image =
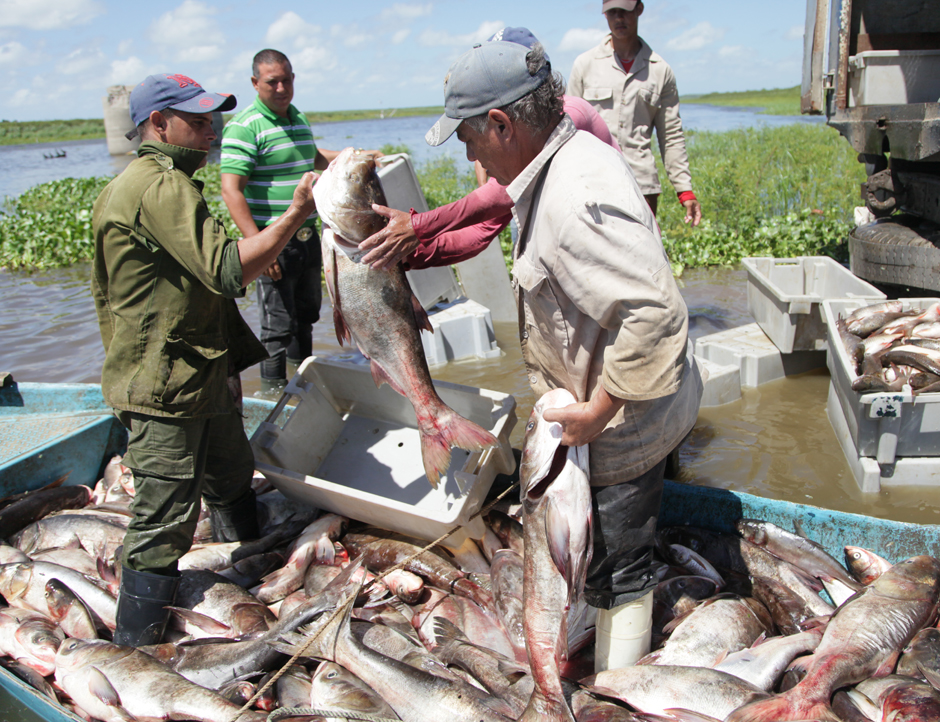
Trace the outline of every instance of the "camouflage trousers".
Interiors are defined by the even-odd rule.
[[[129,432],[128,449],[122,462],[134,472],[135,497],[130,509],[135,513],[125,536],[122,563],[132,570],[164,575],[176,575],[179,558],[191,548],[200,510],[200,498],[204,497],[209,507],[223,511],[237,506],[250,492],[255,461],[239,413],[193,419],[158,417],[119,411],[118,416]]]

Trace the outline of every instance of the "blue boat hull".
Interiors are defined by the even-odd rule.
[[[721,532],[733,532],[735,522],[742,518],[762,519],[791,530],[798,521],[808,537],[819,543],[839,560],[844,544],[863,546],[893,561],[924,553],[937,555],[940,550],[940,526],[911,524],[828,510],[787,501],[766,499],[741,492],[685,485],[666,481],[659,526],[690,525]],[[19,454],[15,464],[5,463],[0,453],[0,496],[37,488],[71,470],[65,464],[83,458],[82,472],[72,471],[66,483],[95,483],[102,468],[114,453],[121,453],[126,436],[103,402],[99,386],[80,384],[19,384],[16,394],[0,389],[0,422],[14,418],[25,424],[31,415],[96,417],[96,423],[107,429],[83,429],[72,439],[68,433],[59,439],[37,445],[31,453]],[[0,687],[7,695],[0,694],[0,712],[7,711],[3,719],[27,719],[31,716],[16,714],[26,709],[37,719],[53,722],[77,722],[81,719],[50,700],[4,669],[0,668]],[[254,399],[245,399],[245,426],[249,436],[276,406],[273,402]]]

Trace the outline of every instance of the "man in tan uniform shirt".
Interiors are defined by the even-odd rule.
[[[667,175],[686,210],[685,222],[697,226],[701,219],[701,207],[692,190],[691,177],[679,110],[679,96],[674,75],[669,65],[638,36],[638,19],[645,8],[641,0],[604,0],[602,8],[612,32],[601,44],[579,56],[573,66],[568,85],[568,93],[585,99],[592,104],[607,124],[613,137],[619,144],[636,177],[639,186],[655,215],[661,189],[651,145],[652,133],[655,128]]]

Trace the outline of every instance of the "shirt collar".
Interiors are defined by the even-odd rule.
[[[298,112],[296,108],[291,104],[288,109],[288,116],[286,119],[283,117],[278,115],[266,105],[264,103],[260,98],[260,96],[256,96],[253,104],[256,110],[264,115],[265,117],[273,122],[285,122],[285,120],[289,121],[293,123]]]
[[[549,136],[542,150],[505,189],[516,206],[521,202],[532,200],[526,197],[533,191],[532,187],[547,162],[567,142],[573,137],[577,129],[569,116],[565,115]]]
[[[634,59],[634,67],[638,67],[642,62],[652,62],[652,48],[640,37],[638,37],[641,46]],[[597,58],[610,58],[614,56],[612,41],[612,35],[608,34],[602,44],[598,48]]]
[[[184,172],[187,176],[192,177],[195,172],[208,154],[206,151],[197,150],[169,144],[157,141],[145,141],[138,149],[138,157],[149,155],[161,154],[171,159],[173,166]]]

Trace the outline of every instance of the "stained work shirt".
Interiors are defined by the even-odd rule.
[[[678,194],[692,190],[691,177],[679,109],[679,97],[675,77],[669,65],[643,41],[629,72],[625,72],[614,52],[609,34],[603,43],[579,56],[574,63],[566,92],[585,99],[593,106],[604,120],[614,138],[619,144],[636,177],[638,185],[644,195],[660,194],[661,188],[651,144],[652,134],[655,129],[667,176]]]
[[[102,390],[106,402],[115,409],[157,416],[191,418],[228,413],[236,408],[227,383],[228,376],[266,358],[266,352],[239,313],[233,299],[244,295],[241,264],[236,241],[228,238],[221,222],[211,216],[202,193],[203,183],[191,178],[206,153],[148,140],[139,147],[138,158],[105,187],[93,206],[95,249],[92,273],[92,291],[106,356],[102,371]]]
[[[244,194],[256,225],[260,230],[272,223],[291,206],[294,191],[304,173],[313,171],[317,150],[310,125],[305,116],[291,104],[287,119],[277,115],[257,97],[253,104],[233,117],[224,127],[221,154],[221,172],[249,177]],[[315,217],[314,213],[303,225],[312,227]]]
[[[688,340],[688,311],[676,284],[654,219],[623,156],[590,134],[576,131],[570,119],[565,117],[549,138],[543,150],[507,188],[525,248],[515,247],[512,275],[520,309],[520,338],[529,381],[537,398],[553,388],[566,388],[581,402],[589,400],[599,384],[626,403],[590,447],[591,485],[602,486],[634,478],[649,470],[679,444],[695,423],[703,385]],[[539,174],[552,158],[533,208],[533,196]]]

